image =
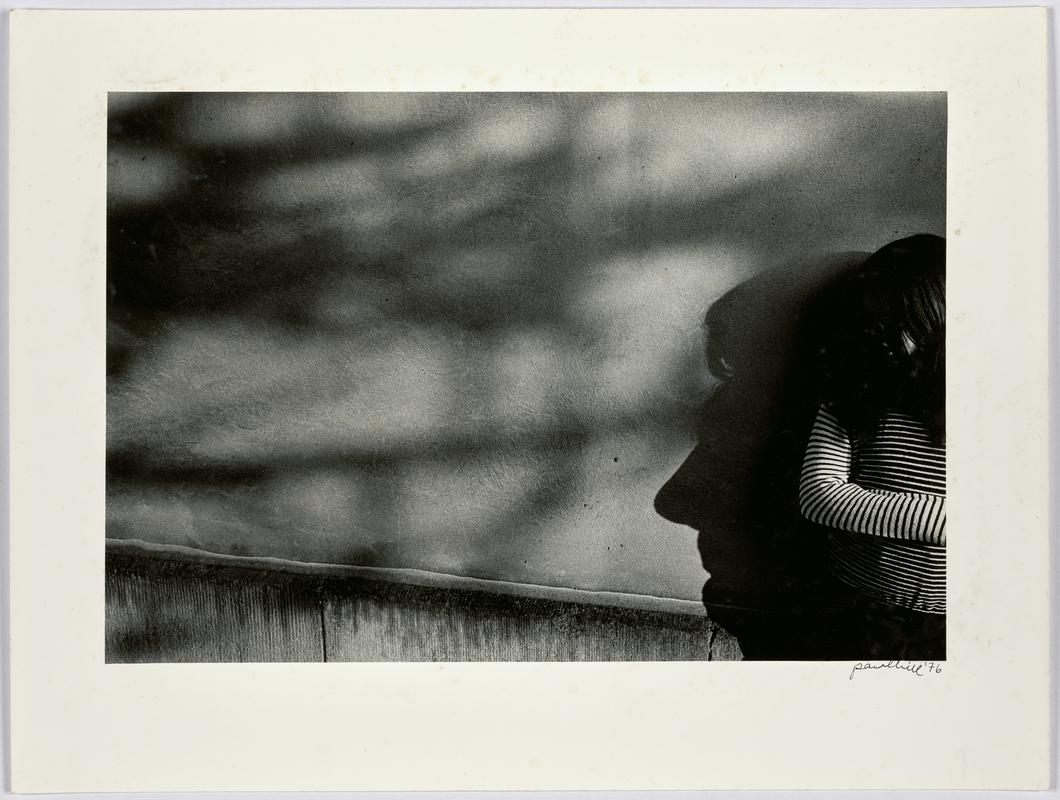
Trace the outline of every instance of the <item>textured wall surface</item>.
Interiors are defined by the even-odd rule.
[[[274,571],[109,555],[106,585],[106,659],[108,663],[304,662],[371,661],[581,661],[738,660],[741,652],[734,639],[701,615],[666,614],[474,592],[358,580],[331,580]]]
[[[108,536],[187,545],[214,552],[332,563],[403,567],[521,582],[695,599],[704,578],[693,533],[656,515],[652,498],[701,435],[719,442],[715,474],[717,509],[746,494],[737,451],[759,425],[754,396],[770,396],[768,363],[783,358],[791,297],[821,277],[815,254],[870,250],[913,231],[944,233],[945,97],[940,95],[159,95],[111,95],[108,164]],[[710,335],[727,337],[724,365],[707,360],[703,319],[715,301],[738,286],[751,286],[750,313],[720,315]],[[745,381],[748,403],[730,394],[727,413],[697,418],[703,398],[732,368],[758,371],[765,379]]]

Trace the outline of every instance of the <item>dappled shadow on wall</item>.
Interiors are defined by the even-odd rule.
[[[700,322],[711,303],[767,266],[791,262],[792,254],[874,247],[898,234],[941,227],[944,106],[936,97],[655,95],[165,95],[112,95],[108,163],[108,535],[309,561],[411,567],[504,580],[691,597],[703,580],[693,539],[652,511],[655,493],[688,451],[701,399],[726,374],[704,354]],[[745,445],[719,418],[709,434],[732,461]],[[743,481],[727,466],[715,478],[739,495]],[[711,402],[745,396],[724,381]],[[741,388],[772,397],[768,385]],[[791,264],[776,275],[804,274]]]

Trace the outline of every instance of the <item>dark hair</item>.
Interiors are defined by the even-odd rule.
[[[922,234],[892,242],[873,254],[858,268],[836,281],[822,296],[815,313],[816,349],[814,360],[819,398],[857,438],[868,436],[879,417],[888,409],[900,410],[921,420],[937,442],[945,440],[945,240],[938,236]]]

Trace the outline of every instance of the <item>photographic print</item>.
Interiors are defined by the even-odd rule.
[[[945,93],[110,93],[107,126],[107,314],[106,661],[564,661],[945,659]]]
[[[1038,790],[1050,781],[1049,292],[1048,19],[1042,9],[618,9],[19,11],[10,16],[10,778],[15,792]]]

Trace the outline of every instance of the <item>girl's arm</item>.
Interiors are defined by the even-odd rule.
[[[934,495],[867,489],[850,481],[852,450],[849,435],[833,414],[822,408],[819,412],[809,439],[800,481],[800,509],[804,517],[815,523],[845,531],[940,545],[945,544],[946,498]]]

